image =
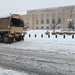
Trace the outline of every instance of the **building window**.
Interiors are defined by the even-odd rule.
[[[58,18],[58,24],[62,23],[61,22],[61,19]]]
[[[42,29],[44,29],[43,25],[41,28]]]
[[[55,24],[55,19],[52,19],[52,23]]]
[[[46,14],[46,23],[49,24],[49,19],[50,15],[48,14]]]
[[[58,24],[62,23],[61,22],[61,13],[58,13]]]
[[[44,14],[42,14],[41,17],[41,24],[44,24]]]
[[[36,24],[39,24],[39,15],[36,15]]]
[[[61,18],[61,13],[58,13],[58,18]]]
[[[55,13],[52,14],[52,19],[55,19]]]
[[[47,24],[49,24],[49,19],[46,20]]]
[[[44,24],[44,20],[41,20],[41,24]]]
[[[46,29],[49,29],[49,27],[46,27]]]
[[[55,13],[52,13],[52,24],[55,24]]]
[[[39,27],[36,27],[36,29],[39,29]]]
[[[36,24],[39,24],[39,20],[36,20]]]

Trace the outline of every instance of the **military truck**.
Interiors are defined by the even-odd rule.
[[[19,41],[24,40],[24,37],[25,33],[23,32],[24,28],[24,23],[21,15],[19,14],[11,14],[10,16],[6,17],[0,18],[0,39],[1,43],[13,43],[15,41]]]

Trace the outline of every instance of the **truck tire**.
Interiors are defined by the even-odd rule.
[[[14,39],[12,38],[14,37],[9,37],[8,35],[4,35],[3,38],[3,42],[8,44],[12,43]]]

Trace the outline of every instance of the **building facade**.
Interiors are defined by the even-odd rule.
[[[70,21],[73,21],[73,25],[75,22],[75,6],[63,6],[65,7],[61,7],[49,8],[43,9],[31,10],[27,11],[27,15],[22,17],[24,17],[25,24],[27,24],[27,26],[31,29],[55,29],[53,28],[60,29],[67,29]]]

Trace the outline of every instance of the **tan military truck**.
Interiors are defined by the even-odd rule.
[[[0,41],[3,43],[11,43],[15,41],[19,41],[24,40],[24,32],[23,34],[24,27],[24,23],[21,15],[17,14],[13,14],[8,17],[6,17],[0,18]]]

